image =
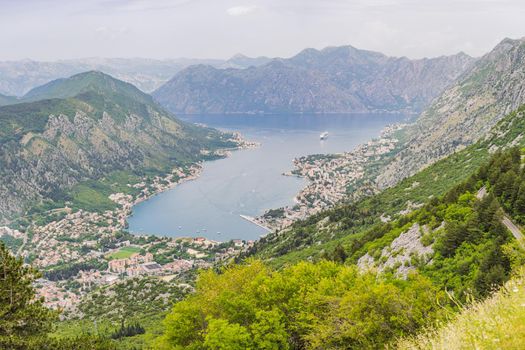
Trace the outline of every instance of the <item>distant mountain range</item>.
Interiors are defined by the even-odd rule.
[[[474,63],[475,59],[463,53],[435,58],[413,60],[406,58],[389,57],[380,53],[357,49],[351,46],[326,48],[322,50],[306,49],[290,59],[275,59],[265,64],[244,69],[227,68],[223,69],[204,64],[191,66],[179,72],[168,82],[153,93],[154,97],[167,108],[173,112],[187,114],[258,113],[335,113],[380,111],[389,112],[417,112],[425,107]]]
[[[5,95],[22,96],[31,89],[59,78],[66,78],[72,75],[93,70],[98,70],[122,80],[133,84],[145,92],[151,92],[173,77],[179,71],[193,64],[206,64],[222,68],[245,68],[260,65],[268,62],[272,59],[265,57],[252,58],[242,55],[236,55],[227,60],[213,59],[190,59],[182,58],[178,59],[160,60],[137,58],[89,58],[70,60],[63,60],[55,62],[45,62],[29,60],[11,61],[0,62],[0,93]]]
[[[227,60],[209,59],[183,59],[159,60],[135,58],[125,59],[91,58],[50,62],[41,62],[28,60],[0,62],[0,94],[18,97],[0,96],[0,105],[14,103],[35,87],[85,71],[97,70],[133,84],[145,92],[153,92],[155,98],[170,111],[183,114],[246,113],[335,113],[358,112],[419,112],[465,71],[476,60],[462,53],[452,56],[414,60],[386,56],[376,52],[357,49],[351,46],[325,48],[321,50],[307,49],[288,59],[262,57],[252,58],[238,54]]]
[[[99,179],[115,171],[159,173],[170,172],[174,166],[189,164],[202,159],[201,152],[235,146],[228,136],[215,130],[184,123],[176,119],[156,103],[151,97],[129,84],[99,72],[89,72],[51,82],[28,93],[22,103],[0,107],[0,199],[0,220],[20,214],[31,205],[47,200],[59,201],[67,199],[67,191],[82,181]]]
[[[388,187],[428,165],[478,140],[504,116],[525,103],[525,38],[516,40],[505,39],[490,52],[480,59],[422,113],[415,124],[405,129],[404,142],[400,147],[399,152],[381,172],[378,178],[378,183],[381,188]]]
[[[11,96],[8,96],[0,94],[0,106],[6,105],[9,104],[16,102],[16,98]]]
[[[505,39],[490,52],[478,60],[462,54],[431,59],[411,60],[404,58],[393,58],[377,53],[348,47],[328,48],[320,51],[309,49],[289,59],[247,58],[243,56],[233,57],[228,64],[243,65],[253,63],[251,68],[215,68],[208,65],[194,65],[183,70],[168,83],[153,94],[156,99],[172,110],[184,113],[253,113],[304,112],[327,113],[358,111],[416,111],[430,104],[414,124],[406,128],[398,148],[378,173],[377,182],[380,188],[388,187],[434,162],[478,140],[505,115],[525,102],[525,39]],[[80,181],[96,178],[115,170],[126,169],[162,168],[169,164],[195,161],[201,150],[227,144],[218,131],[191,126],[174,118],[150,96],[131,85],[100,72],[87,72],[64,79],[58,79],[31,90],[19,98],[0,95],[0,104],[13,104],[0,109],[0,195],[4,200],[0,204],[0,213],[19,213],[29,201],[48,198],[53,193],[61,193]]]

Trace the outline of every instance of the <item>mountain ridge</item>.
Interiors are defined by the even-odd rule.
[[[10,61],[0,61],[0,93],[16,96],[21,96],[36,87],[60,78],[67,78],[73,75],[92,70],[98,70],[124,81],[131,83],[145,92],[151,92],[167,81],[177,72],[193,64],[204,63],[223,68],[231,67],[244,68],[261,64],[272,59],[265,57],[250,58],[244,55],[242,59],[233,57],[228,59],[195,59],[187,58],[165,59],[133,58],[111,58],[91,57],[76,59],[70,59],[54,61],[38,61],[29,59]]]
[[[403,136],[406,140],[401,146],[399,153],[383,168],[381,174],[376,178],[380,188],[389,187],[401,179],[413,174],[418,170],[451,153],[469,145],[481,137],[504,116],[525,103],[525,86],[522,82],[522,78],[525,74],[525,39],[507,39],[500,42],[493,50],[482,57],[439,97],[418,118],[414,124],[406,128]]]
[[[425,106],[460,75],[475,59],[464,54],[427,59],[411,60],[405,57],[390,57],[377,52],[357,49],[351,46],[329,47],[319,50],[310,48],[303,50],[293,57],[275,59],[265,64],[240,70],[236,69],[213,69],[202,65],[189,67],[179,72],[169,81],[153,93],[154,97],[167,108],[176,113],[187,114],[199,113],[205,114],[252,113],[272,114],[279,113],[334,113],[383,111],[384,112],[416,112]]]
[[[226,148],[236,146],[227,135],[212,129],[195,126],[179,121],[154,102],[150,97],[131,85],[99,72],[88,72],[74,77],[70,80],[61,80],[36,90],[43,99],[0,107],[0,194],[4,200],[0,204],[0,220],[19,215],[33,204],[49,199],[56,202],[67,200],[68,190],[81,181],[100,178],[114,171],[169,173],[174,167],[192,164],[202,158],[202,151],[209,152],[221,147]]]
[[[90,91],[96,91],[103,94],[123,93],[128,94],[137,100],[143,103],[154,103],[152,98],[139,90],[132,84],[118,80],[100,71],[93,70],[77,74],[70,77],[57,79],[38,87],[32,89],[19,100],[25,102],[31,102],[39,100],[61,98],[69,98]]]

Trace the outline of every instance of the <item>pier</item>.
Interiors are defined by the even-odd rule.
[[[256,219],[252,217],[245,215],[240,214],[239,216],[244,219],[266,230],[269,232],[273,231],[272,230],[256,221]]]

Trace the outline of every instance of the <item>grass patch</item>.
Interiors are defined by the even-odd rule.
[[[522,270],[519,276],[511,280],[497,293],[483,302],[474,303],[471,307],[465,309],[448,323],[413,338],[403,339],[397,345],[399,349],[445,349],[449,350],[464,349],[522,349],[525,342],[525,270]]]
[[[105,257],[109,259],[109,260],[118,259],[123,259],[128,258],[132,255],[141,251],[141,248],[132,246],[125,246],[127,247],[122,247],[119,251],[111,253]]]
[[[135,194],[139,191],[127,185],[136,183],[140,181],[141,177],[129,172],[121,171],[117,171],[111,173],[104,178],[99,180],[89,180],[78,184],[69,192],[72,199],[74,209],[81,209],[93,212],[103,212],[107,210],[113,210],[117,207],[116,203],[109,199],[109,195],[116,193]]]
[[[108,197],[110,195],[104,185],[94,181],[88,181],[88,182],[75,186],[72,192],[73,206],[74,209],[82,209],[95,212],[103,212],[107,210],[114,210],[117,206],[115,202],[111,201]]]

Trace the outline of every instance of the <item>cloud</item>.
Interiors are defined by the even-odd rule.
[[[241,16],[246,15],[253,12],[257,10],[256,6],[250,5],[252,6],[237,6],[229,8],[226,11],[227,14],[231,16]]]
[[[100,37],[106,39],[115,40],[120,38],[125,35],[129,32],[128,28],[124,26],[118,27],[113,27],[101,26],[96,28],[95,29],[95,33]]]
[[[91,12],[95,11],[98,12],[102,11],[106,12],[110,11],[127,12],[137,12],[160,11],[176,8],[195,2],[195,0],[154,0],[156,1],[148,0],[94,0],[95,5],[87,6],[85,11],[79,11],[82,12]]]

